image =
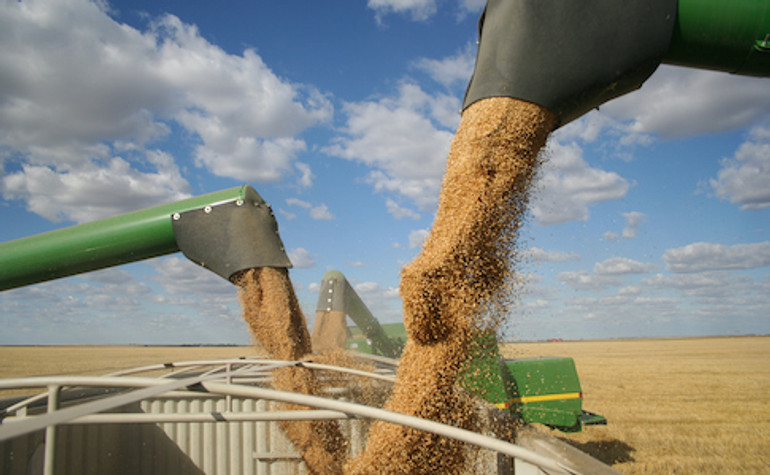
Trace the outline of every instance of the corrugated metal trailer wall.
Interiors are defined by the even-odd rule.
[[[54,473],[58,475],[73,474],[192,474],[222,475],[239,474],[250,475],[307,474],[306,466],[295,449],[275,422],[247,422],[141,423],[77,425],[62,425],[57,428]],[[271,410],[273,402],[235,397],[199,396],[195,397],[165,397],[146,400],[121,409],[126,412],[169,414],[244,412],[251,413]],[[44,430],[0,443],[0,473],[10,475],[43,474]],[[351,441],[351,454],[359,453],[365,437],[363,421],[353,419],[340,421],[342,431]]]

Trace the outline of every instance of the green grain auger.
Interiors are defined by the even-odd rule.
[[[0,244],[0,291],[24,286],[182,251],[189,259],[228,280],[239,271],[255,267],[291,267],[291,262],[285,252],[271,208],[252,187],[245,185],[184,200],[15,240]]]
[[[640,88],[661,63],[723,71],[740,75],[768,77],[770,73],[770,0],[489,0],[479,22],[479,44],[474,73],[466,92],[463,109],[482,99],[492,97],[513,97],[543,106],[558,115],[558,128],[612,99]]]

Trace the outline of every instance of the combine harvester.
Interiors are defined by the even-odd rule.
[[[341,274],[334,272],[324,276],[318,312],[337,318],[337,330],[314,329],[320,347],[345,345],[374,370],[366,371],[295,361],[272,361],[260,358],[158,364],[98,377],[71,376],[20,378],[0,381],[0,389],[44,388],[41,394],[6,399],[0,402],[0,474],[126,473],[261,474],[306,473],[303,461],[274,422],[279,420],[338,419],[353,456],[362,450],[368,420],[379,419],[462,440],[481,448],[473,469],[474,473],[618,473],[610,468],[528,424],[539,423],[565,431],[581,430],[584,424],[605,422],[600,416],[583,411],[580,386],[572,359],[501,360],[493,337],[479,334],[475,358],[461,380],[463,388],[474,395],[490,422],[489,434],[478,434],[348,401],[354,388],[338,387],[325,398],[272,390],[269,383],[271,369],[298,364],[324,375],[339,373],[366,379],[374,390],[386,393],[392,381],[402,340],[398,339],[399,328],[379,325]],[[489,0],[480,23],[480,41],[475,71],[466,93],[465,106],[487,97],[510,96],[540,104],[559,115],[559,127],[611,99],[639,88],[661,62],[755,76],[770,76],[770,2],[766,0]],[[270,208],[252,187],[241,187],[0,244],[0,291],[177,252],[228,280],[241,270],[259,267],[290,267]],[[283,401],[311,408],[300,411],[271,410]],[[347,335],[346,315],[354,320],[361,335]]]

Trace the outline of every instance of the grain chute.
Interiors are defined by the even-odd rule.
[[[559,127],[610,100],[640,88],[661,63],[721,71],[748,76],[770,76],[770,4],[765,0],[589,0],[566,2],[558,0],[489,0],[479,23],[479,45],[474,74],[467,89],[463,109],[483,98],[502,96],[511,97],[539,104],[557,114]]]
[[[255,267],[291,267],[291,262],[285,252],[271,208],[252,187],[246,185],[176,202],[65,228],[0,244],[0,290],[5,290],[165,255],[181,251],[192,261],[228,280],[238,271]]]

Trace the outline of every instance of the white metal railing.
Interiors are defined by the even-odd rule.
[[[265,377],[272,370],[280,367],[299,366],[314,370],[333,371],[389,382],[395,380],[392,375],[309,362],[243,359],[188,362],[151,365],[102,376],[37,377],[0,380],[0,389],[46,387],[48,392],[25,399],[0,412],[0,441],[46,428],[46,438],[44,474],[52,474],[55,449],[55,426],[63,424],[79,424],[195,422],[222,422],[284,420],[311,420],[360,418],[380,420],[436,434],[507,455],[556,473],[577,473],[563,464],[516,445],[470,431],[420,418],[335,399],[275,390],[247,384]],[[104,412],[149,398],[168,394],[201,396],[214,395],[268,400],[301,405],[315,409],[300,411],[273,411],[269,413],[207,412],[180,414],[113,413]],[[62,389],[75,387],[122,388],[131,390],[59,409],[59,397]],[[183,369],[174,374],[175,378],[128,376],[136,373],[165,369]],[[38,415],[30,415],[28,409],[32,403],[47,398],[46,413]],[[179,378],[180,373],[202,371],[195,376]]]

